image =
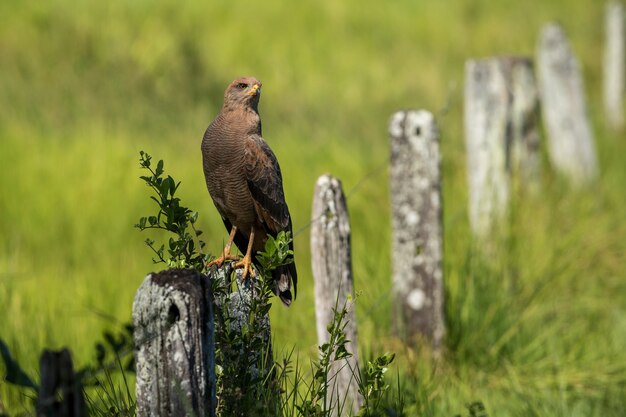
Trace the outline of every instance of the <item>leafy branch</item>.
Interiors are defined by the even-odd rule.
[[[334,308],[333,310],[334,314],[332,322],[328,324],[327,329],[330,336],[329,341],[318,347],[321,358],[313,363],[313,379],[308,396],[301,404],[296,406],[299,412],[304,416],[324,416],[331,415],[332,410],[328,408],[327,398],[329,393],[329,383],[328,376],[331,371],[331,366],[334,361],[351,358],[352,354],[347,351],[346,344],[350,341],[346,338],[345,329],[348,323],[346,319],[348,309],[345,305],[341,310]]]
[[[329,395],[333,389],[332,384],[336,374],[329,379],[332,369],[333,362],[348,359],[353,355],[347,349],[347,345],[350,341],[346,337],[345,329],[348,323],[347,317],[348,309],[345,304],[342,308],[336,306],[333,310],[334,314],[332,322],[328,324],[327,329],[329,336],[329,341],[318,347],[320,359],[313,363],[313,379],[304,398],[295,406],[300,416],[323,417],[334,415],[343,415],[344,410],[333,408],[340,407],[341,402],[327,402]],[[363,398],[363,404],[355,416],[368,417],[387,415],[383,410],[382,403],[389,386],[384,379],[384,375],[395,358],[395,354],[386,353],[368,362],[363,370],[357,369],[351,370],[357,382],[359,392]]]
[[[149,175],[139,176],[154,193],[150,197],[158,206],[158,214],[141,217],[135,227],[143,231],[149,229],[157,229],[173,233],[175,237],[169,237],[167,245],[163,244],[157,247],[153,239],[148,238],[144,241],[157,257],[152,259],[154,263],[164,263],[170,267],[190,267],[199,271],[203,271],[207,256],[201,252],[205,244],[199,237],[203,231],[197,230],[194,226],[198,218],[198,213],[182,205],[179,198],[174,196],[181,182],[176,182],[171,176],[164,177],[164,160],[159,160],[155,168],[152,163],[152,156],[140,150],[140,168],[149,171]]]
[[[281,266],[293,263],[293,252],[290,248],[290,244],[292,240],[291,234],[290,232],[280,231],[276,237],[268,236],[265,246],[265,250],[257,253],[257,259],[260,265],[261,275],[271,276],[271,271]]]
[[[387,352],[372,361],[368,361],[366,366],[358,379],[359,391],[364,400],[364,405],[357,415],[361,417],[378,415],[377,412],[379,409],[384,395],[390,386],[384,379],[384,375],[387,371],[389,366],[395,358],[395,354]]]

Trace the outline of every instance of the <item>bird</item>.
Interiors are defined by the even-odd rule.
[[[243,267],[243,279],[256,276],[252,266],[257,265],[256,252],[265,250],[265,244],[269,236],[276,237],[280,231],[292,232],[292,220],[285,198],[281,171],[276,156],[262,136],[262,126],[258,108],[262,83],[254,77],[240,77],[231,82],[225,91],[223,105],[219,113],[206,129],[201,145],[203,168],[207,189],[230,235],[221,255],[206,265],[220,267],[228,260],[239,261],[234,264],[235,269]],[[272,273],[274,292],[286,306],[290,306],[297,294],[297,273],[295,262],[277,267]],[[232,242],[245,256],[241,259],[231,253]],[[289,246],[293,252],[293,240]],[[293,298],[291,288],[293,283]]]

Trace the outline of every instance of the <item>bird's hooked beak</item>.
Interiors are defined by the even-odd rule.
[[[261,86],[258,84],[254,84],[250,90],[247,94],[248,95],[257,96],[255,95],[260,95],[261,90]]]

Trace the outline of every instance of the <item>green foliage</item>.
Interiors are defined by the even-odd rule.
[[[362,416],[377,416],[380,408],[381,402],[390,386],[384,379],[384,375],[387,371],[389,366],[395,358],[395,354],[387,352],[373,361],[368,361],[364,370],[361,375],[359,383],[359,391],[363,397],[364,401],[364,406],[362,411],[357,415]]]
[[[200,250],[205,246],[205,242],[197,238],[203,233],[194,227],[199,214],[180,204],[180,199],[174,196],[180,184],[175,181],[171,176],[163,177],[164,171],[164,163],[162,159],[158,161],[156,168],[152,168],[152,156],[140,150],[140,162],[141,168],[149,171],[150,175],[140,177],[152,190],[155,195],[149,197],[158,205],[158,212],[154,215],[141,217],[135,227],[143,231],[149,229],[163,230],[174,234],[177,238],[169,237],[166,256],[164,243],[156,248],[154,240],[147,238],[145,242],[156,255],[156,259],[152,258],[154,263],[163,263],[172,268],[185,268],[190,267],[200,271],[204,270],[205,257]],[[196,243],[193,238],[198,239],[198,251],[196,251]]]
[[[312,362],[312,380],[308,383],[304,381],[298,381],[295,386],[304,384],[307,388],[299,401],[293,404],[298,416],[313,417],[323,417],[337,415],[352,415],[351,410],[344,409],[348,393],[339,393],[340,398],[330,401],[334,387],[336,376],[331,369],[332,363],[336,361],[342,361],[353,356],[347,349],[347,340],[345,330],[348,323],[346,318],[348,310],[345,304],[341,309],[335,308],[332,322],[328,324],[327,329],[329,336],[329,341],[318,347],[319,359]],[[364,369],[351,369],[352,377],[358,382],[358,391],[363,397],[363,405],[355,416],[369,417],[391,415],[402,415],[402,400],[400,396],[393,402],[382,407],[384,395],[390,386],[385,382],[384,377],[389,365],[393,362],[395,355],[391,353],[385,353],[372,361],[368,361]],[[294,392],[294,398],[299,395]],[[300,375],[296,371],[296,378]]]
[[[122,366],[122,362],[118,362],[118,369],[123,378],[123,382],[120,386],[114,379],[114,373],[107,367],[103,367],[104,371],[102,376],[96,379],[96,384],[98,388],[90,392],[86,391],[86,403],[89,410],[89,415],[97,417],[134,417],[136,412],[136,405],[134,395],[131,394],[132,388],[130,387],[125,375],[129,370]]]
[[[242,279],[242,272],[233,273],[228,266],[220,272],[214,271],[210,274],[215,302],[214,313],[216,324],[216,349],[218,414],[236,416],[259,415],[280,415],[280,392],[275,373],[269,329],[269,312],[271,307],[272,281],[271,271],[285,262],[286,254],[276,250],[290,243],[289,235],[282,234],[267,244],[265,252],[260,252],[258,257],[264,260],[263,265],[253,278]],[[232,275],[239,287],[233,291],[229,283]]]
[[[376,2],[305,0],[289,8],[279,1],[175,2],[168,0],[125,2],[28,1],[0,1],[0,270],[0,334],[24,372],[35,380],[39,353],[44,346],[70,346],[79,367],[95,362],[93,346],[111,326],[90,312],[93,306],[123,321],[128,318],[136,289],[153,264],[131,226],[156,204],[145,197],[145,182],[133,181],[136,151],[149,147],[167,158],[167,165],[185,185],[174,194],[202,213],[195,224],[210,249],[217,250],[225,239],[224,229],[206,194],[198,147],[202,131],[219,109],[224,88],[237,74],[253,74],[265,83],[261,109],[265,135],[280,160],[287,198],[296,231],[309,222],[313,183],[326,171],[340,177],[347,190],[361,184],[348,198],[351,219],[354,276],[361,295],[357,308],[360,348],[375,352],[396,351],[395,365],[407,416],[452,416],[466,411],[465,405],[479,398],[490,412],[499,416],[622,416],[626,407],[626,284],[625,143],[622,133],[605,129],[601,99],[604,2],[560,0],[524,2],[473,0]],[[591,189],[574,190],[556,176],[545,162],[540,197],[522,196],[511,214],[511,236],[485,260],[473,247],[467,219],[467,188],[463,134],[463,69],[466,58],[508,54],[534,55],[540,25],[555,18],[563,24],[582,67],[592,128],[598,148],[601,176]],[[442,360],[433,366],[429,353],[414,345],[405,346],[391,335],[391,319],[388,178],[384,170],[360,180],[389,158],[385,131],[391,111],[416,107],[434,111],[442,134],[447,335]],[[276,346],[295,346],[292,362],[277,370],[309,380],[308,359],[318,357],[315,337],[308,232],[293,235],[300,280],[298,299],[290,309],[270,309]],[[32,402],[4,378],[7,372],[0,362],[0,400],[11,416],[31,408]],[[149,230],[149,236],[158,242],[163,230]],[[242,9],[256,24],[243,24]],[[169,258],[167,237],[162,257]],[[111,378],[121,384],[117,371]]]
[[[103,332],[102,339],[96,342],[94,346],[95,353],[95,357],[92,362],[86,365],[78,372],[84,386],[99,386],[101,383],[101,377],[104,373],[106,383],[112,383],[111,379],[113,374],[120,370],[122,374],[135,372],[133,329],[133,325],[129,322],[121,325],[117,332],[107,331]]]
[[[344,409],[347,393],[339,393],[338,401],[328,401],[333,390],[336,375],[332,374],[331,367],[332,361],[341,361],[351,357],[352,353],[347,351],[345,345],[347,341],[343,330],[346,326],[345,315],[347,310],[345,308],[335,313],[334,320],[328,327],[330,341],[318,347],[320,359],[312,362],[311,370],[312,378],[310,382],[302,378],[300,373],[296,368],[295,381],[291,392],[287,391],[286,400],[284,404],[285,416],[296,415],[310,417],[323,417],[337,415],[352,415],[351,410]],[[374,368],[381,370],[379,380],[363,378],[359,369],[352,370],[354,378],[358,381],[359,393],[369,393],[363,404],[356,416],[365,416],[401,415],[402,402],[399,397],[391,404],[386,404],[385,408],[381,407],[382,396],[389,386],[384,383],[382,375],[388,368],[378,365],[383,363],[390,364],[393,359],[393,355],[385,354],[375,359],[374,363],[368,361],[367,366],[368,371]],[[306,388],[303,393],[298,393],[297,388],[303,384]],[[292,402],[290,411],[288,400],[293,397],[299,399]]]
[[[254,295],[237,302],[234,298],[238,297],[240,292],[231,293],[230,288],[223,288],[227,280],[224,274],[215,274],[213,281],[215,302],[214,313],[216,321],[216,344],[215,357],[217,369],[217,382],[218,414],[235,416],[258,415],[279,415],[279,400],[280,394],[273,370],[273,360],[269,335],[269,322],[268,313],[271,306],[270,299],[272,293],[267,277],[257,273],[252,284],[238,281],[239,285],[254,285]],[[241,279],[241,271],[236,277]]]
[[[329,341],[318,347],[320,359],[313,362],[313,379],[309,387],[308,396],[304,399],[302,404],[295,406],[303,416],[312,416],[319,417],[332,415],[332,404],[327,401],[332,392],[332,380],[329,376],[331,372],[331,365],[333,361],[345,359],[351,357],[351,353],[347,351],[346,346],[348,342],[344,330],[348,323],[345,319],[347,314],[347,309],[345,305],[342,310],[335,308],[332,322],[328,324],[327,329],[329,336]]]
[[[277,234],[276,238],[269,235],[265,245],[265,250],[257,253],[257,259],[260,265],[262,275],[269,276],[270,272],[280,266],[288,264],[293,262],[293,252],[290,248],[290,242],[292,241],[291,232],[282,231]]]

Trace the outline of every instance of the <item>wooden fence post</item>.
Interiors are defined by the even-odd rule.
[[[137,416],[215,416],[215,394],[214,329],[210,286],[206,278],[194,270],[171,269],[147,276],[136,294],[133,306],[137,369],[136,393],[137,407]]]
[[[603,65],[604,71],[604,104],[607,121],[612,128],[617,129],[623,128],[624,124],[624,116],[623,101],[625,90],[625,53],[626,32],[624,26],[624,6],[621,2],[615,1],[611,1],[606,5],[605,14],[605,36],[604,59]]]
[[[500,224],[508,209],[513,179],[521,186],[533,190],[538,188],[540,176],[539,134],[537,129],[538,95],[533,72],[533,63],[528,57],[497,57],[479,60],[468,60],[466,64],[465,105],[464,115],[469,187],[469,205],[470,223],[474,234],[480,238],[489,237]]]
[[[332,393],[329,399],[336,415],[340,404],[344,404],[355,413],[361,407],[362,401],[355,377],[358,373],[357,338],[357,327],[352,300],[354,296],[350,242],[351,236],[347,207],[340,180],[329,175],[324,175],[318,178],[315,188],[313,201],[311,239],[312,265],[314,280],[318,343],[321,345],[329,341],[327,325],[333,321],[334,315],[333,309],[346,307],[348,312],[345,333],[349,342],[346,347],[353,357],[333,362],[329,378],[329,388]]]
[[[44,350],[40,359],[40,367],[41,381],[37,401],[37,416],[42,417],[83,417],[87,415],[83,396],[82,385],[79,379],[74,373],[71,356],[68,349],[64,349],[59,351]]]
[[[402,329],[408,338],[418,334],[429,340],[436,351],[440,347],[445,332],[444,317],[444,297],[442,259],[443,238],[442,233],[442,210],[439,135],[433,115],[429,111],[399,111],[392,116],[389,127],[391,150],[390,185],[392,212],[392,246],[393,292],[397,309],[394,313],[397,331]]]
[[[598,172],[594,141],[588,120],[582,79],[578,62],[572,52],[568,41],[561,27],[554,22],[543,27],[538,48],[538,72],[543,115],[548,136],[548,147],[550,159],[554,167],[575,185],[589,182],[595,178]]]

